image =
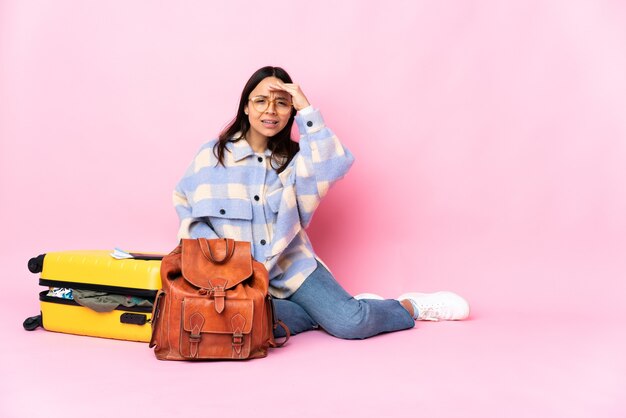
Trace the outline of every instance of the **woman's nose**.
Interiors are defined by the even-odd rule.
[[[268,103],[268,106],[265,113],[276,114],[276,104],[274,100],[273,100]]]

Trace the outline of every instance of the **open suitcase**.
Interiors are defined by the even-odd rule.
[[[94,291],[136,299],[140,298],[143,305],[147,301],[153,303],[157,292],[161,288],[160,267],[162,256],[131,253],[134,258],[120,259],[113,258],[110,251],[68,251],[64,252],[52,252],[29,259],[28,267],[31,272],[40,274],[39,285],[49,287],[39,294],[41,315],[29,318],[24,323],[24,329],[33,330],[40,326],[50,331],[89,336],[144,342],[150,342],[152,306],[120,306],[108,312],[100,312],[78,304],[74,299],[50,296],[56,290],[74,289],[74,293],[81,291]]]

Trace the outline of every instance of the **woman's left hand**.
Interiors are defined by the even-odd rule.
[[[292,100],[294,108],[299,111],[311,105],[308,100],[302,91],[299,85],[291,83],[285,83],[279,80],[277,82],[269,85],[270,90],[277,91],[284,91],[288,93],[292,96]]]

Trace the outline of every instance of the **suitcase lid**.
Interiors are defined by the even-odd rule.
[[[92,286],[102,286],[112,288],[119,288],[149,290],[157,291],[161,288],[160,268],[161,260],[148,260],[126,259],[121,260],[113,258],[108,250],[84,250],[80,251],[49,252],[45,254],[40,282],[56,282],[86,284]]]

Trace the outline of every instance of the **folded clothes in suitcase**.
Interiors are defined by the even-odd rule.
[[[132,258],[120,259],[114,258],[110,251],[94,251],[80,251],[50,252],[31,259],[28,264],[29,270],[34,273],[40,273],[39,284],[49,288],[39,294],[41,315],[29,318],[24,323],[24,329],[33,330],[40,326],[47,330],[72,334],[145,342],[149,342],[151,335],[151,324],[152,304],[157,292],[161,287],[160,273],[161,255],[157,255],[130,253]],[[108,304],[103,304],[105,312],[99,312],[97,307],[77,298],[78,294],[87,296],[98,295],[91,300],[98,301],[106,300]],[[110,306],[112,301],[125,301],[117,307]]]

